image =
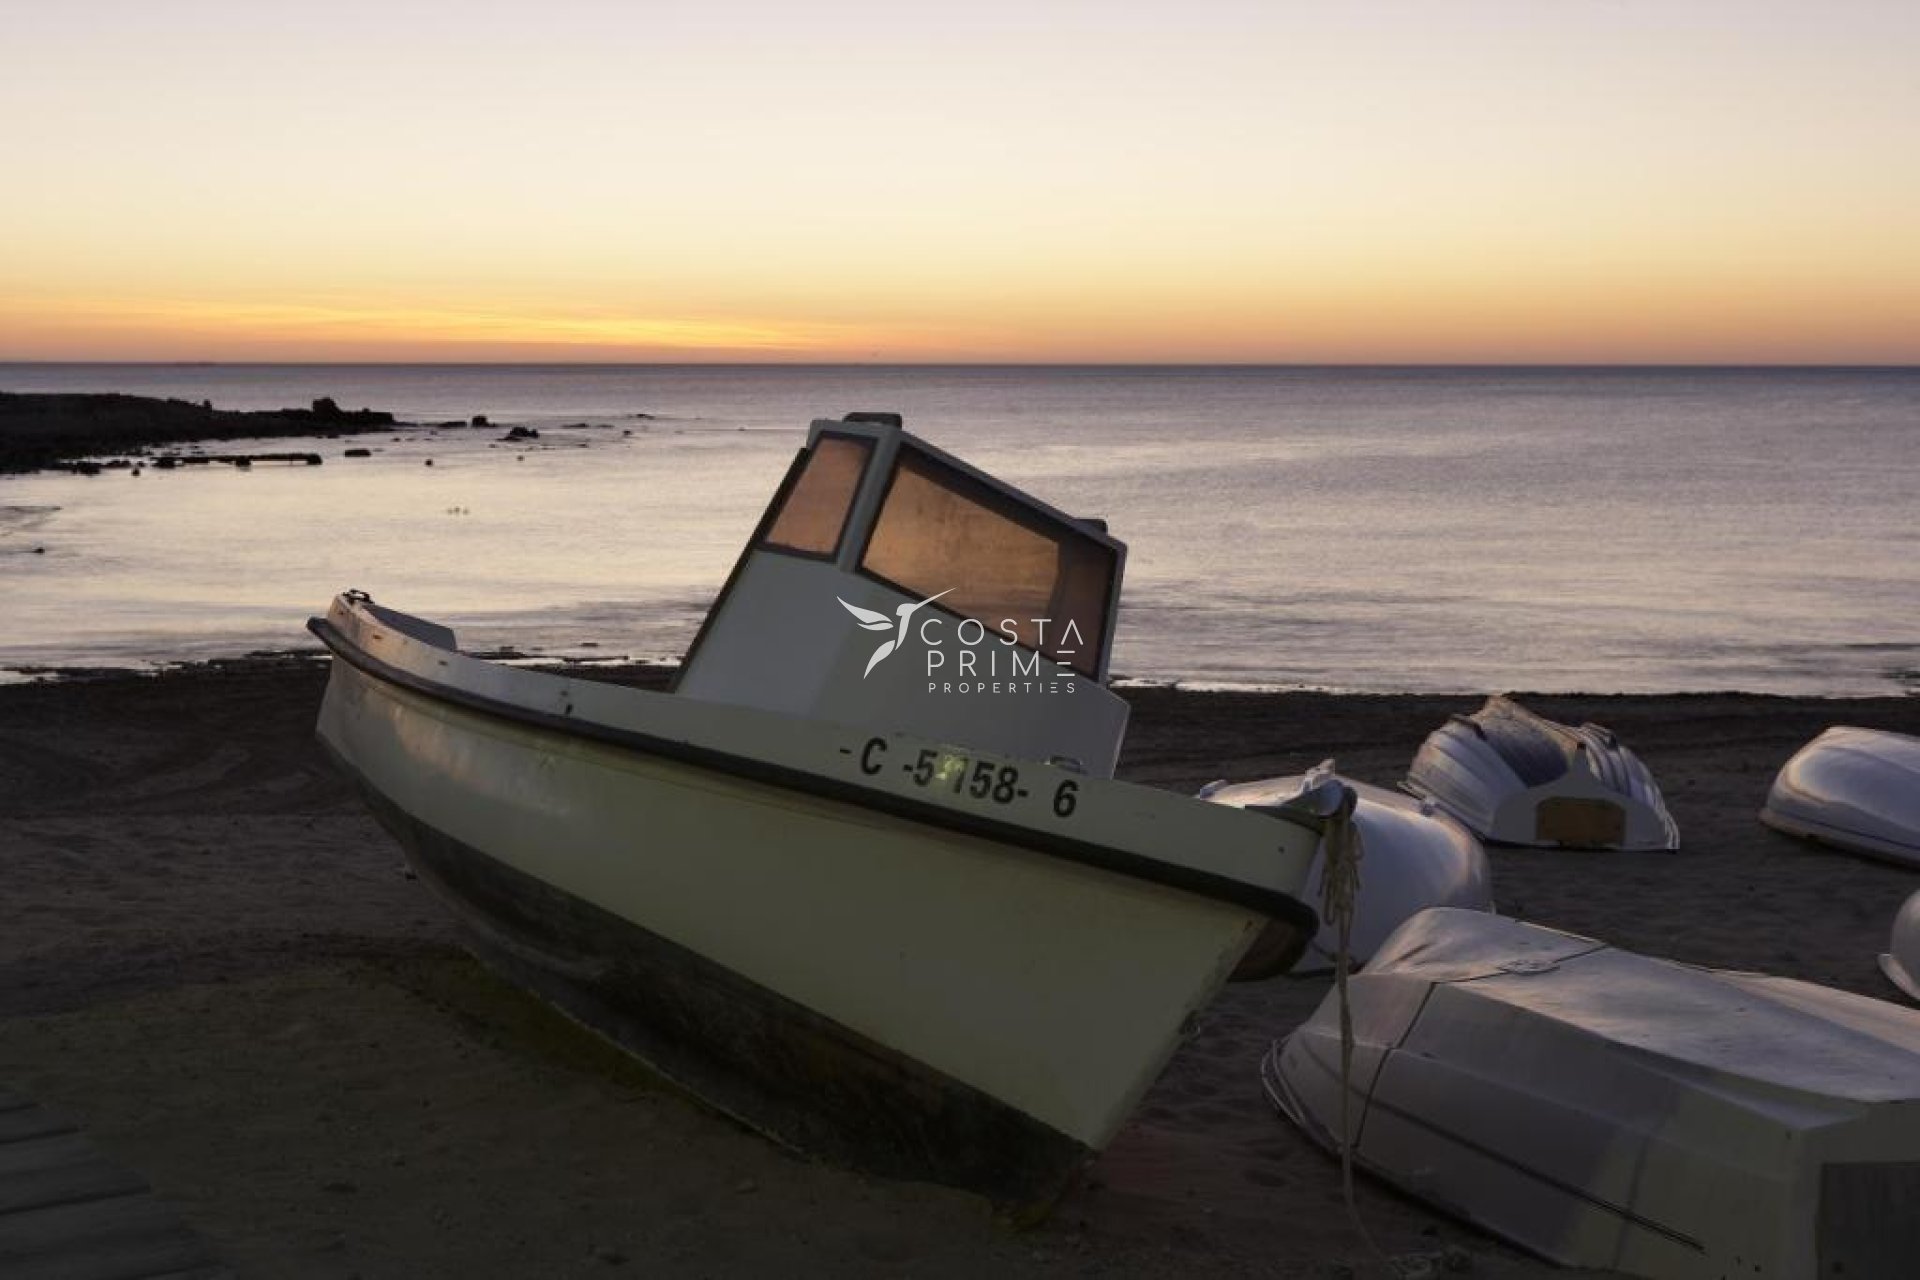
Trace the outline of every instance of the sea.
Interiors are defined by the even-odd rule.
[[[256,447],[320,452],[323,466],[202,467],[0,477],[0,663],[13,680],[50,667],[141,666],[313,647],[303,623],[345,587],[455,626],[464,649],[578,660],[672,660],[687,644],[813,420],[852,410],[894,410],[921,437],[1076,515],[1100,516],[1130,548],[1113,667],[1120,678],[1188,687],[1454,693],[1739,691],[1841,697],[1920,693],[1920,369],[1287,367],[283,365],[0,364],[0,391],[128,392],[251,410],[306,405],[322,396],[417,423],[467,423]],[[538,439],[502,439],[514,425],[539,431]]]

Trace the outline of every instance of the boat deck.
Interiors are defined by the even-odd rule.
[[[143,1177],[106,1159],[70,1121],[16,1093],[0,1088],[0,1273],[12,1280],[151,1280],[226,1280],[236,1274],[169,1208],[155,1198]]]

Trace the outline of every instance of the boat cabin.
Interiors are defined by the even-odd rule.
[[[1018,758],[1071,762],[1092,776],[1111,776],[1124,733],[1128,704],[1105,687],[1126,550],[1099,521],[1071,517],[903,431],[896,414],[850,414],[839,420],[816,420],[690,649],[675,691],[691,698],[761,707],[848,725],[898,731]]]

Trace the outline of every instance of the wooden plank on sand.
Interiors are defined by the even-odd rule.
[[[51,1135],[74,1132],[77,1126],[37,1105],[0,1113],[0,1145],[31,1140]]]
[[[144,1178],[108,1160],[67,1120],[31,1103],[0,1109],[0,1276],[15,1280],[223,1280],[233,1274],[172,1209],[153,1197]],[[19,1096],[0,1092],[0,1105]]]

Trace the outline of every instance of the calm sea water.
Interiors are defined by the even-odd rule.
[[[495,427],[316,442],[326,466],[0,478],[0,665],[122,664],[304,645],[303,620],[347,586],[456,625],[464,645],[576,655],[666,657],[683,648],[812,419],[851,409],[897,409],[922,436],[1077,514],[1102,515],[1132,550],[1114,668],[1131,677],[1205,684],[1399,691],[1735,689],[1854,697],[1920,688],[1920,370],[1725,370],[887,367],[10,366],[0,366],[0,390],[125,391],[255,409],[304,404],[321,395],[427,422],[488,414]],[[498,443],[504,424],[539,427],[537,446]],[[358,444],[380,450],[366,461],[339,456]]]

